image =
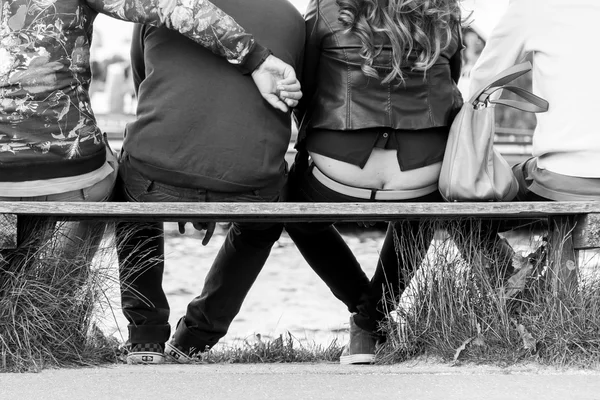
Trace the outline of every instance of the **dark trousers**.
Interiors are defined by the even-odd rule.
[[[417,268],[421,265],[435,233],[433,224],[427,221],[405,219],[389,223],[373,277],[369,281],[351,250],[332,223],[285,223],[286,230],[309,265],[328,286],[334,295],[343,302],[354,315],[354,321],[362,329],[375,332],[386,315],[386,306],[397,300],[403,292]],[[480,253],[495,254],[494,260],[501,260],[495,264],[493,276],[504,277],[512,272],[511,261],[513,252],[508,243],[497,235],[499,224],[493,221],[483,221],[475,219],[454,221],[447,228],[465,260],[477,260]],[[285,201],[313,202],[364,202],[371,201],[344,195],[327,188],[314,177],[309,166],[303,161],[300,152],[290,173]],[[425,196],[407,200],[395,200],[391,202],[440,202],[445,201],[437,191]]]
[[[347,306],[350,312],[355,313],[354,321],[361,328],[373,332],[377,331],[379,322],[383,320],[385,313],[385,300],[398,298],[405,288],[412,273],[420,264],[426,253],[434,233],[429,224],[423,224],[418,221],[404,220],[389,223],[374,276],[369,280],[349,247],[332,223],[285,223],[286,230],[309,265],[329,287],[333,294]],[[311,202],[365,202],[370,201],[344,195],[329,189],[314,178],[310,168],[300,163],[292,167],[286,201]],[[432,202],[443,201],[438,191],[429,195],[408,200],[412,202]]]
[[[222,246],[207,275],[201,294],[189,303],[184,317],[180,320],[174,337],[180,345],[204,350],[216,344],[225,334],[267,259],[273,245],[279,239],[284,224],[274,223],[233,223]],[[129,324],[130,343],[165,343],[170,336],[169,317],[169,306],[161,284],[164,267],[164,243],[162,223],[139,224],[135,223],[120,223],[117,228],[118,252],[120,268],[122,307]],[[149,180],[130,167],[126,155],[121,162],[119,188],[126,201],[151,202],[265,202],[278,201],[281,183],[277,182],[273,187],[242,193],[226,193],[176,187]]]

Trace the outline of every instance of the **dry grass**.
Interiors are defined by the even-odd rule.
[[[424,356],[457,364],[467,362],[506,365],[527,361],[556,366],[598,367],[600,358],[600,274],[580,273],[578,286],[570,292],[554,293],[552,274],[541,252],[527,257],[515,256],[516,273],[507,281],[498,266],[502,264],[498,255],[485,249],[478,234],[461,238],[470,251],[461,256],[450,237],[460,234],[449,226],[436,225],[435,229],[444,229],[451,234],[439,237],[422,266],[411,279],[411,284],[400,299],[389,303],[389,317],[382,326],[389,338],[378,354],[378,363],[391,363]],[[71,243],[70,224],[56,224],[40,223],[32,229],[36,233],[25,239],[17,250],[0,252],[0,372],[38,371],[44,368],[95,365],[123,360],[123,344],[104,335],[93,322],[98,310],[109,303],[105,296],[108,289],[120,285],[110,266],[114,264],[114,241],[103,242],[105,247],[98,248],[96,237],[102,236],[104,226],[95,226],[79,241]],[[335,340],[327,346],[304,343],[289,333],[265,342],[260,336],[231,346],[219,345],[202,355],[199,361],[209,363],[264,363],[337,361],[343,347]],[[418,238],[398,238],[397,246],[407,248]],[[404,251],[403,257],[417,259],[419,251]],[[90,265],[90,255],[95,253],[96,261]]]
[[[219,345],[207,352],[202,354],[200,360],[207,363],[276,363],[338,361],[342,348],[335,339],[327,346],[321,346],[314,343],[304,344],[289,332],[285,335],[281,335],[272,340],[267,341],[263,341],[259,333],[251,340],[244,340],[244,342],[238,345]]]
[[[34,372],[50,367],[93,365],[116,361],[117,342],[108,338],[93,324],[95,309],[105,303],[104,292],[110,276],[103,271],[102,264],[91,267],[88,259],[97,250],[101,259],[106,249],[97,249],[98,241],[89,239],[95,235],[102,235],[105,226],[96,223],[87,231],[90,236],[72,242],[68,233],[74,225],[69,223],[53,223],[49,221],[29,220],[26,226],[20,226],[22,232],[27,231],[34,234],[25,235],[17,249],[8,251],[4,249],[0,255],[0,372]]]
[[[401,299],[390,304],[390,316],[383,326],[389,339],[378,355],[379,362],[387,363],[405,360],[417,356],[432,356],[454,363],[469,362],[510,365],[523,361],[534,361],[541,364],[590,368],[600,365],[600,280],[597,275],[584,274],[585,268],[580,269],[579,284],[569,292],[552,293],[552,273],[541,250],[526,257],[516,254],[512,262],[517,268],[508,280],[498,274],[497,254],[486,253],[480,243],[466,241],[467,245],[479,250],[476,257],[461,258],[449,237],[463,233],[456,231],[436,243],[435,256],[428,259],[417,273]]]

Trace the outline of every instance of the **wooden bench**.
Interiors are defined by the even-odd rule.
[[[600,202],[543,202],[477,203],[117,203],[19,202],[0,202],[0,248],[16,248],[17,220],[22,216],[48,216],[70,221],[83,220],[120,221],[158,221],[171,222],[197,220],[220,222],[230,221],[277,222],[333,221],[340,222],[371,221],[389,221],[403,219],[441,219],[448,220],[467,217],[479,219],[530,220],[544,221],[548,227],[548,243],[550,264],[555,273],[556,286],[576,284],[579,250],[600,248]]]

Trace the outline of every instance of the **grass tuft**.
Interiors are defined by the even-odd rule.
[[[57,223],[46,220],[32,219],[19,229],[33,234],[24,236],[16,250],[3,250],[0,254],[0,372],[36,372],[49,367],[64,367],[94,365],[116,361],[117,341],[104,335],[94,322],[94,314],[98,306],[104,302],[104,292],[109,274],[105,274],[101,265],[90,268],[89,257],[98,251],[100,260],[107,249],[98,248],[98,240],[92,238],[102,234],[105,225],[92,223],[86,231],[87,237],[72,240],[70,233],[74,223],[61,222]]]
[[[338,344],[337,339],[335,339],[327,346],[318,345],[314,343],[304,344],[289,332],[284,335],[280,335],[272,340],[264,341],[260,334],[256,334],[252,341],[245,339],[241,346],[237,344],[229,345],[220,345],[201,355],[202,362],[211,363],[283,363],[306,362],[337,362],[342,351],[342,346]]]
[[[378,353],[378,363],[400,362],[414,357],[428,356],[456,364],[466,362],[491,364],[504,366],[526,361],[561,367],[597,368],[600,362],[600,278],[591,265],[582,265],[579,270],[578,285],[560,293],[552,290],[554,277],[541,248],[526,256],[516,253],[511,263],[515,268],[508,280],[500,270],[499,255],[486,251],[477,234],[471,238],[463,236],[461,240],[470,248],[472,257],[461,255],[450,237],[465,234],[449,225],[444,227],[449,233],[438,238],[423,265],[412,277],[411,283],[401,298],[389,303],[390,314],[382,326],[389,339]]]

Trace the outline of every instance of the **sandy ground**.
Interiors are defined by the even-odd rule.
[[[285,232],[276,244],[264,268],[247,297],[227,336],[223,339],[223,343],[232,343],[252,337],[257,333],[267,339],[289,332],[300,340],[326,345],[336,338],[343,341],[347,330],[349,313],[343,304],[333,296],[327,287],[306,263]],[[171,307],[170,322],[173,328],[186,309],[187,303],[201,291],[205,276],[224,239],[224,232],[219,229],[206,247],[202,246],[199,232],[192,232],[189,224],[186,234],[180,235],[175,224],[166,224],[166,261],[163,285]],[[356,235],[345,235],[346,239],[369,277],[375,269],[379,249],[383,240],[383,232],[375,230]],[[109,295],[113,309],[105,309],[100,319],[102,328],[124,342],[127,338],[127,322],[122,314],[116,285],[111,283]],[[117,278],[115,262],[111,267],[113,280]],[[108,258],[115,260],[116,254]]]

